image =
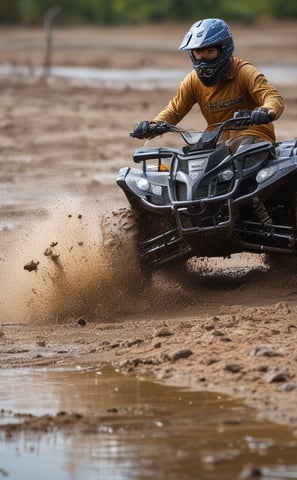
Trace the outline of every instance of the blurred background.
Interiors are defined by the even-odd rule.
[[[140,0],[62,0],[58,1],[48,0],[9,0],[9,2],[0,2],[0,24],[31,26],[38,26],[42,24],[45,11],[54,7],[60,7],[61,9],[55,23],[62,25],[77,25],[81,24],[106,25],[128,25],[144,23],[155,23],[183,21],[190,21],[194,19],[210,17],[222,17],[228,21],[236,21],[250,23],[260,18],[281,20],[297,18],[297,0],[240,0],[194,0]]]

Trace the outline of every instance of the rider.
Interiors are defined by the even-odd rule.
[[[230,130],[224,134],[223,140],[229,144],[231,150],[235,150],[240,144],[253,143],[261,141],[275,142],[275,133],[272,121],[278,119],[284,110],[284,100],[275,88],[269,84],[265,76],[249,63],[233,56],[234,46],[231,32],[227,24],[222,19],[211,18],[197,21],[186,34],[179,48],[183,51],[188,51],[194,69],[185,77],[179,86],[175,97],[171,99],[166,107],[151,121],[140,121],[134,128],[133,136],[140,138],[147,138],[151,136],[155,124],[164,121],[175,125],[180,122],[197,102],[208,125],[207,129],[211,131],[213,123],[222,122],[233,117],[236,112],[242,112],[251,111],[251,121],[252,125],[240,131]]]

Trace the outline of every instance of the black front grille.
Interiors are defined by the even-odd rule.
[[[178,201],[182,201],[187,200],[187,186],[185,183],[177,181],[176,184],[176,200]]]
[[[233,187],[233,181],[227,182],[220,182],[216,180],[218,179],[213,178],[212,181],[209,181],[206,183],[201,182],[193,192],[192,195],[192,199],[195,200],[209,198],[224,195],[231,191]],[[187,189],[189,188],[185,183],[178,181],[175,186],[176,188],[176,201],[182,201],[189,200],[187,193]]]
[[[218,180],[217,176],[210,178],[204,179],[199,183],[193,193],[193,199],[198,199],[209,198],[227,194],[232,190],[234,183],[233,179],[225,182]]]

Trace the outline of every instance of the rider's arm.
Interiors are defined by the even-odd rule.
[[[195,87],[193,84],[193,79],[195,82],[196,72],[191,72],[186,76],[180,84],[177,91],[176,96],[171,99],[168,104],[153,120],[155,122],[165,121],[175,125],[179,123],[186,115],[197,101],[197,94],[195,91]],[[197,84],[197,80],[195,83]]]
[[[258,107],[266,108],[268,112],[274,112],[274,119],[278,119],[282,113],[284,109],[284,100],[275,87],[271,85],[263,74],[250,64],[246,64],[245,66],[241,68],[239,72],[240,78],[240,82],[245,85],[251,98],[252,98]]]

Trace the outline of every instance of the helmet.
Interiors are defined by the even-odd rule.
[[[183,51],[188,50],[192,61],[193,67],[201,81],[207,86],[210,86],[225,80],[229,72],[231,64],[231,59],[234,49],[234,45],[231,32],[227,24],[222,20],[213,18],[198,21],[193,24],[189,31],[185,35],[179,49]],[[220,52],[219,56],[214,60],[201,59],[197,60],[194,56],[192,50],[197,49],[210,48],[208,47],[215,47],[219,48]]]

